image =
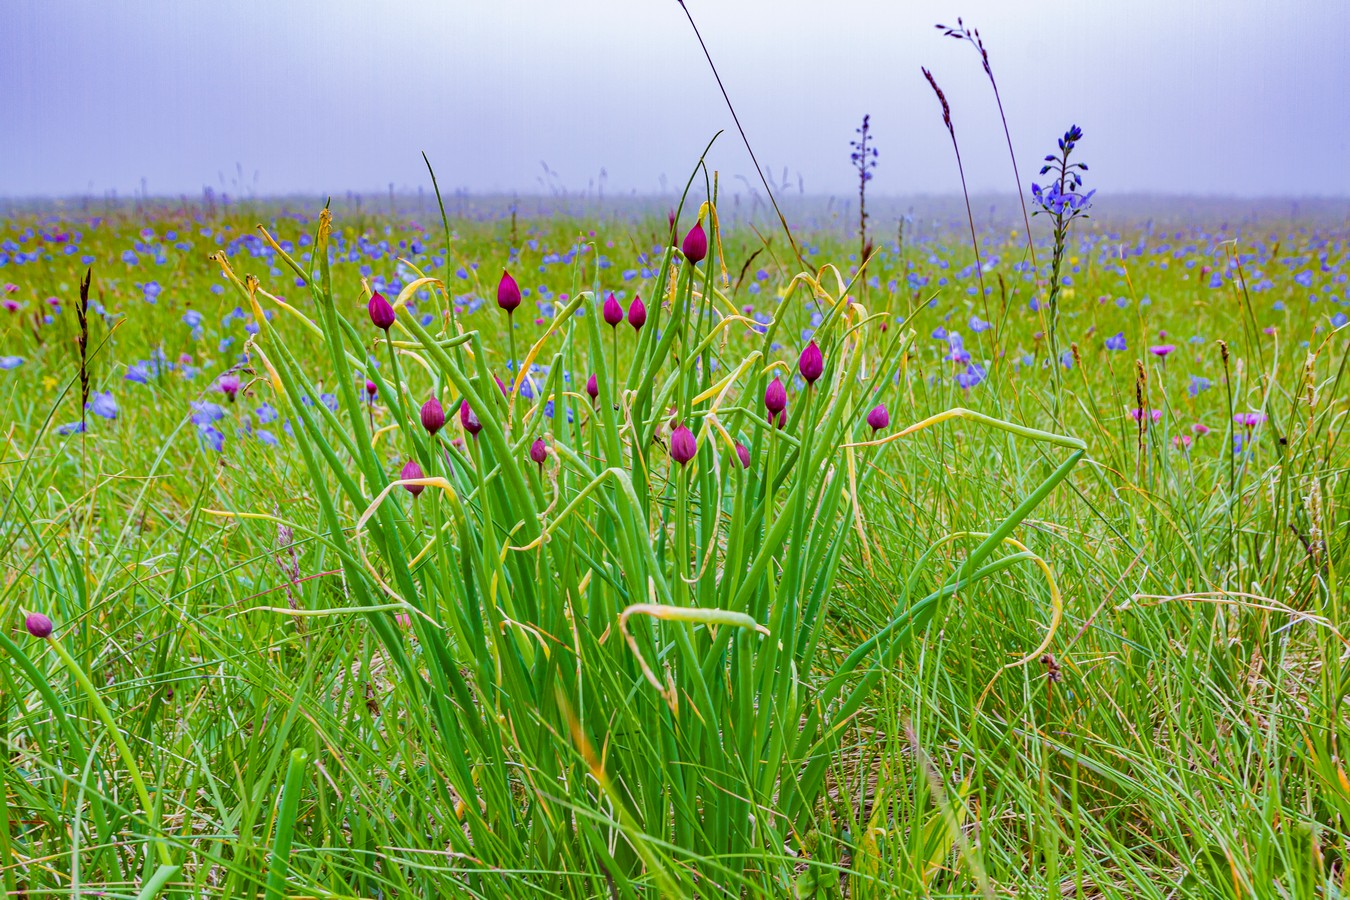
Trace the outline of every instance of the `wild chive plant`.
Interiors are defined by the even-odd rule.
[[[271,295],[217,254],[222,270],[252,310],[259,332],[248,348],[288,407],[323,524],[315,536],[342,571],[348,603],[314,615],[363,613],[399,690],[400,715],[421,719],[443,745],[445,766],[425,772],[422,790],[440,798],[453,865],[463,890],[496,895],[507,888],[496,872],[530,870],[522,882],[566,896],[651,889],[662,895],[778,895],[819,882],[852,852],[830,809],[828,790],[845,731],[905,646],[921,632],[945,599],[1020,562],[1040,560],[1010,535],[1083,457],[1083,443],[955,408],[890,434],[885,399],[914,332],[879,329],[881,318],[848,298],[854,286],[831,267],[794,277],[785,295],[819,307],[822,318],[791,369],[772,350],[785,336],[775,318],[744,357],[724,353],[729,331],[755,332],[721,291],[715,204],[704,202],[681,247],[664,249],[647,327],[620,333],[617,308],[602,312],[600,270],[543,325],[508,385],[498,390],[484,336],[402,314],[419,290],[446,291],[441,280],[418,273],[387,307],[335,292],[327,251],[334,226],[325,209],[313,241],[319,270],[310,274],[264,230],[266,242],[311,290],[312,316],[293,304],[277,304],[325,343],[328,371],[315,372],[266,312]],[[885,447],[918,431],[957,418],[1069,450],[1069,455],[991,531],[977,535],[970,553],[936,591],[917,592],[921,573],[937,548],[913,548],[914,565],[885,627],[842,656],[824,650],[842,555]],[[389,367],[368,369],[392,415],[389,452],[375,440],[358,392],[340,376],[341,413],[303,402],[314,387],[370,357],[388,356]],[[442,389],[460,409],[464,441],[454,441],[416,399]],[[519,389],[537,361],[548,360],[543,387],[527,396]],[[588,372],[590,399],[578,396],[563,373]],[[373,329],[347,317],[358,305],[371,305]],[[415,654],[395,617],[407,616]],[[606,353],[606,340],[626,342],[624,353]],[[790,402],[784,382],[801,376]]]
[[[1040,208],[1033,215],[1049,215],[1053,223],[1053,254],[1051,264],[1049,289],[1047,297],[1048,327],[1051,367],[1055,375],[1055,404],[1058,411],[1061,378],[1057,337],[1059,298],[1061,289],[1062,267],[1070,228],[1075,221],[1086,216],[1094,190],[1082,194],[1079,190],[1083,184],[1081,174],[1087,171],[1087,164],[1080,162],[1070,162],[1070,157],[1083,133],[1078,126],[1072,125],[1058,141],[1058,154],[1046,155],[1040,174],[1054,173],[1054,180],[1044,188],[1034,182],[1031,187],[1033,197]]]

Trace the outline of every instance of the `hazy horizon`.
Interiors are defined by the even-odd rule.
[[[711,135],[725,130],[707,159],[727,190],[758,188],[758,178],[677,0],[463,3],[442,6],[426,0],[379,8],[353,3],[238,3],[227,9],[157,0],[120,8],[83,0],[13,0],[0,10],[0,129],[16,138],[0,144],[0,197],[196,196],[206,187],[240,196],[280,197],[430,191],[421,153],[427,151],[447,194],[549,196],[555,191],[651,196],[678,191]],[[847,145],[864,113],[871,114],[880,165],[868,190],[878,197],[957,194],[961,185],[938,106],[918,67],[930,67],[950,100],[968,183],[974,194],[1011,193],[1013,177],[994,98],[973,47],[941,36],[932,26],[961,16],[981,30],[1003,95],[1024,188],[1069,123],[1085,129],[1079,153],[1099,194],[1296,199],[1350,197],[1350,117],[1336,114],[1350,76],[1350,58],[1337,45],[1350,30],[1350,6],[1330,0],[1283,4],[1151,1],[1081,9],[1070,0],[1050,0],[1033,16],[993,0],[878,7],[863,0],[835,0],[825,13],[808,0],[688,1],[767,176],[788,193],[844,197],[857,191]]]

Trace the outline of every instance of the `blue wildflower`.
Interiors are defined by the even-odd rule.
[[[1108,350],[1115,351],[1125,351],[1127,348],[1127,342],[1123,332],[1119,332],[1115,335],[1107,338],[1105,342],[1105,346]]]
[[[1210,379],[1197,375],[1192,375],[1188,389],[1188,393],[1193,397],[1197,397],[1202,392],[1209,389],[1212,385]]]
[[[86,430],[84,422],[73,422],[58,427],[55,432],[59,435],[68,435],[78,433],[82,433]]]
[[[111,392],[95,392],[85,408],[97,415],[111,420],[116,419],[118,412],[116,403]]]
[[[986,375],[985,369],[977,363],[972,363],[966,367],[965,371],[958,373],[956,377],[958,385],[964,389],[968,390],[974,387],[983,381]]]
[[[224,436],[223,432],[211,425],[208,425],[203,427],[199,428],[199,434],[211,449],[217,452],[223,451]]]
[[[193,401],[190,405],[193,411],[191,418],[192,422],[202,428],[206,427],[213,423],[225,417],[225,411],[221,406],[213,402],[207,401]]]
[[[16,368],[23,364],[24,358],[17,356],[2,356],[0,359],[0,370],[11,370]]]

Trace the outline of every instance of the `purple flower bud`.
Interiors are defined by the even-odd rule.
[[[546,459],[548,454],[548,450],[546,445],[542,438],[536,438],[530,447],[529,454],[532,461],[542,466]]]
[[[595,401],[598,395],[598,382],[595,374],[591,374],[586,384],[585,388],[586,392],[590,397],[592,401]]]
[[[395,310],[379,292],[374,292],[368,304],[368,310],[372,323],[377,327],[388,332],[396,318]]]
[[[890,421],[889,413],[884,404],[879,404],[868,413],[866,418],[867,424],[876,432],[889,426]]]
[[[49,617],[43,614],[34,612],[27,615],[25,620],[25,624],[28,631],[32,636],[42,639],[48,638],[51,634],[53,630],[53,624]]]
[[[628,322],[636,331],[640,331],[646,322],[647,316],[646,308],[639,295],[635,295],[634,299],[628,310]]]
[[[228,374],[221,377],[218,382],[218,389],[225,394],[227,398],[230,402],[234,402],[237,394],[240,388],[240,380],[238,376],[233,374]]]
[[[462,400],[459,413],[461,423],[465,431],[475,438],[480,431],[482,427],[481,423],[470,407],[467,400]]]
[[[821,375],[823,371],[823,357],[817,344],[812,340],[802,352],[799,361],[799,373],[808,384],[813,384]]]
[[[765,405],[771,416],[781,412],[786,408],[787,398],[785,387],[776,376],[765,391]]]
[[[510,315],[521,303],[521,291],[516,281],[504,268],[497,290],[497,304]]]
[[[400,473],[400,478],[405,480],[420,479],[424,477],[424,473],[417,461],[409,459],[404,465]],[[411,485],[405,484],[404,487],[416,499],[424,489],[424,485]]]
[[[367,380],[365,384],[365,389],[369,399],[373,400],[377,392],[377,386],[373,381]]]
[[[683,466],[693,459],[697,452],[697,445],[695,437],[686,426],[680,425],[671,434],[669,451],[671,458]]]
[[[736,442],[735,447],[736,455],[743,469],[749,469],[751,464],[751,459],[749,450],[741,442]]]
[[[770,425],[775,425],[780,429],[785,428],[786,418],[786,414],[785,410],[781,410],[776,414],[769,411],[767,420]]]
[[[442,405],[436,397],[432,396],[422,406],[420,412],[421,423],[429,435],[433,436],[445,425],[445,415]]]
[[[606,323],[612,327],[615,327],[623,321],[624,315],[623,310],[612,291],[603,303],[602,312],[603,318]]]
[[[682,245],[682,252],[686,259],[695,265],[706,257],[708,249],[708,243],[706,234],[700,222],[696,222],[684,238]]]

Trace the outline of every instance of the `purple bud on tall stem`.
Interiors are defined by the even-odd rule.
[[[365,390],[369,401],[373,402],[374,399],[377,393],[377,386],[372,380],[367,380],[365,383]]]
[[[541,466],[546,460],[548,454],[548,450],[546,445],[542,438],[536,438],[533,442],[530,448],[529,453],[531,460]]]
[[[780,430],[785,427],[786,421],[786,414],[785,410],[781,410],[777,413],[771,412],[768,413],[767,420],[771,426],[776,425]]]
[[[683,466],[693,459],[697,452],[696,438],[686,426],[681,425],[672,432],[670,440],[669,451],[671,458]]]
[[[591,374],[585,386],[586,393],[589,395],[592,401],[596,401],[598,394],[598,382],[595,374]]]
[[[520,305],[522,296],[520,289],[516,281],[504,268],[497,290],[497,301],[499,306],[510,315]]]
[[[736,455],[743,469],[749,469],[751,464],[751,458],[749,450],[741,442],[736,442],[735,447]]]
[[[766,389],[764,402],[767,410],[772,415],[782,412],[786,408],[787,398],[785,387],[777,376],[776,376]]]
[[[603,304],[602,309],[603,320],[612,327],[616,327],[624,320],[624,313],[622,308],[614,294],[611,291]]]
[[[421,423],[429,435],[433,436],[445,425],[445,416],[443,407],[436,397],[432,396],[422,406],[420,412]]]
[[[377,327],[388,332],[396,318],[396,312],[383,295],[378,292],[373,292],[368,304],[368,310],[372,323]]]
[[[53,624],[49,617],[40,613],[34,612],[27,615],[25,619],[25,626],[29,633],[34,637],[42,639],[48,638],[51,634],[53,630]]]
[[[884,404],[879,404],[867,413],[866,420],[867,424],[876,432],[889,426],[890,422],[889,414]]]
[[[229,402],[234,402],[237,394],[240,388],[240,380],[238,376],[234,374],[228,374],[221,377],[218,382],[218,388],[227,398]]]
[[[465,431],[475,438],[481,430],[482,426],[476,415],[471,409],[466,398],[461,403],[459,414],[461,423]]]
[[[647,310],[641,299],[640,295],[636,295],[628,311],[628,322],[637,332],[644,326],[647,319]]]
[[[684,238],[682,245],[682,253],[691,264],[696,264],[706,257],[708,249],[708,242],[706,234],[700,222],[696,222]]]
[[[802,352],[799,361],[799,372],[804,380],[809,384],[813,384],[821,375],[823,371],[823,357],[817,344],[812,340]]]
[[[404,465],[400,473],[400,478],[404,480],[420,479],[424,477],[424,473],[417,461],[409,459]],[[424,489],[424,486],[419,484],[405,484],[404,487],[416,499]]]

